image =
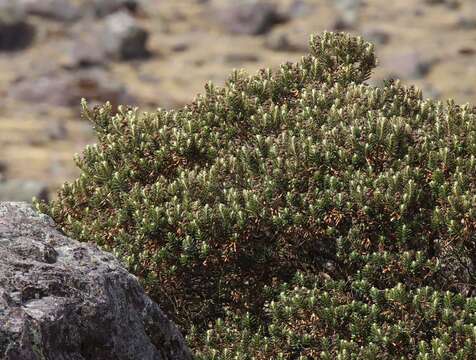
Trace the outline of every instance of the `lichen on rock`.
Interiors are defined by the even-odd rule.
[[[145,295],[137,279],[126,271],[117,259],[93,245],[78,242],[63,235],[48,216],[37,213],[29,204],[0,202],[0,358],[7,360],[32,360],[61,359],[68,360],[109,359],[140,360],[191,359],[190,353],[181,334],[172,322],[163,314],[158,305]]]

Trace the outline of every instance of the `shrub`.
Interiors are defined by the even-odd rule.
[[[188,340],[195,345],[196,359],[253,359],[257,360],[280,359],[360,359],[364,360],[379,359],[473,359],[476,352],[476,297],[467,298],[458,293],[436,291],[429,287],[412,289],[401,283],[392,288],[378,289],[365,280],[357,280],[352,282],[327,280],[315,275],[307,278],[302,274],[298,274],[292,284],[282,284],[279,297],[267,304],[264,310],[267,314],[266,325],[256,323],[249,314],[242,317],[231,313],[224,320],[218,319],[212,328],[200,335],[193,331]]]
[[[460,106],[450,100],[446,104],[422,98],[421,91],[389,80],[381,89],[364,84],[376,63],[372,45],[357,37],[339,33],[327,33],[310,38],[310,54],[296,64],[288,63],[275,72],[265,68],[252,77],[239,70],[233,73],[223,89],[207,83],[204,93],[183,109],[139,114],[137,110],[123,107],[114,115],[109,104],[89,110],[83,102],[83,115],[94,123],[99,144],[87,147],[75,160],[81,171],[80,177],[60,190],[56,201],[38,204],[38,208],[52,217],[68,235],[83,241],[91,241],[116,254],[141,280],[149,293],[200,348],[200,334],[219,317],[251,315],[267,332],[270,321],[264,306],[278,297],[281,284],[290,282],[298,271],[307,274],[325,273],[331,280],[332,296],[346,305],[354,295],[358,306],[373,305],[367,295],[357,295],[348,287],[355,283],[384,292],[400,288],[407,300],[423,291],[454,294],[472,301],[476,285],[476,206],[476,110],[468,105]],[[380,327],[395,319],[408,321],[427,315],[405,305],[396,314],[370,319]],[[423,329],[410,322],[401,326],[404,332],[420,329],[422,342],[437,338],[428,327]],[[331,334],[316,321],[309,326],[300,333]],[[476,321],[456,308],[454,316],[470,327]],[[355,343],[370,345],[368,328]],[[340,346],[335,338],[329,353],[336,353]],[[445,329],[438,316],[430,325]],[[395,349],[409,342],[403,339]],[[409,346],[409,354],[417,350]],[[418,326],[430,326],[428,321]]]

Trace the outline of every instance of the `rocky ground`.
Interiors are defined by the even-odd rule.
[[[362,35],[375,44],[380,63],[371,81],[376,86],[389,77],[401,78],[405,83],[419,85],[426,97],[445,99],[452,97],[459,103],[475,103],[476,57],[476,3],[472,0],[402,0],[390,2],[379,0],[272,0],[266,1],[204,0],[0,0],[0,200],[24,200],[33,196],[54,197],[54,190],[66,180],[73,180],[78,172],[72,160],[73,154],[81,151],[86,144],[96,142],[90,124],[79,117],[79,102],[81,97],[87,98],[91,105],[109,100],[114,104],[132,104],[149,111],[157,107],[176,108],[190,102],[208,80],[221,85],[233,68],[246,68],[250,74],[263,67],[275,68],[285,61],[296,61],[306,52],[308,35],[326,30],[347,31]]]

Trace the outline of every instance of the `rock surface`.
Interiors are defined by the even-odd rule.
[[[421,78],[428,74],[432,67],[437,61],[437,59],[426,59],[421,52],[412,50],[412,51],[398,53],[383,57],[382,62],[386,67],[390,77],[393,77],[403,79]]]
[[[257,35],[263,34],[267,32],[275,25],[285,20],[278,12],[275,4],[268,2],[249,1],[247,2],[236,2],[222,9],[218,12],[220,20],[227,31],[234,34]]]
[[[105,19],[105,23],[99,36],[106,52],[110,56],[115,59],[122,60],[127,60],[147,57],[149,53],[146,47],[146,44],[148,37],[147,31],[140,27],[133,17],[126,11],[122,11],[109,15]]]
[[[66,22],[74,22],[82,18],[94,16],[99,17],[103,17],[120,10],[127,10],[134,13],[139,9],[138,1],[134,0],[8,0],[18,8],[22,8],[29,14],[51,20]]]
[[[69,72],[67,71],[45,74],[36,78],[24,79],[19,79],[17,83],[12,85],[8,92],[8,96],[15,99],[30,103],[40,103],[66,107],[77,106],[83,97],[92,102],[103,103],[109,100],[115,107],[119,104],[130,104],[134,102],[133,96],[129,94],[124,84],[111,77],[109,73],[102,69],[97,68]]]
[[[34,39],[35,31],[34,27],[27,22],[23,8],[15,5],[15,3],[4,0],[0,0],[0,51],[10,51],[21,50],[29,46]]]
[[[158,360],[163,359],[191,359],[191,355],[175,325],[163,314],[159,307],[145,295],[137,279],[128,273],[111,254],[98,250],[95,246],[75,241],[63,235],[55,229],[53,221],[45,215],[39,214],[25,203],[6,203],[0,203],[0,358],[7,360],[53,359],[57,360],[116,359]]]
[[[137,0],[94,0],[93,4],[94,4],[95,11],[96,15],[100,17],[108,15],[120,10],[127,10],[131,12],[135,12],[139,9],[139,4]]]
[[[46,18],[52,20],[70,22],[78,20],[82,15],[81,7],[73,1],[69,0],[22,0],[23,5],[25,9],[28,14],[34,15]]]

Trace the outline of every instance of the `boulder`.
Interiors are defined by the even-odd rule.
[[[0,51],[10,51],[21,50],[29,46],[34,39],[35,29],[32,25],[27,22],[25,14],[24,8],[15,2],[7,0],[0,0]]]
[[[460,4],[460,1],[458,0],[424,0],[425,4],[432,5],[444,5],[451,9],[455,9],[459,8]]]
[[[388,44],[388,43],[390,39],[390,35],[387,31],[382,28],[377,27],[373,26],[365,26],[362,30],[362,34],[365,39],[375,45],[379,45],[379,46]]]
[[[279,12],[277,7],[275,4],[265,1],[246,1],[240,2],[236,1],[229,5],[218,10],[218,18],[225,30],[231,33],[247,35],[258,35],[266,33],[275,25],[286,20]]]
[[[290,18],[296,18],[308,16],[308,15],[313,14],[316,5],[314,2],[303,0],[294,0],[288,7],[288,8],[286,12]]]
[[[120,11],[105,17],[103,26],[98,36],[106,53],[116,60],[127,60],[146,57],[150,54],[146,47],[148,36],[148,32],[140,26],[134,18],[127,11]]]
[[[65,64],[69,68],[81,68],[95,66],[106,66],[112,60],[128,60],[146,58],[150,53],[147,48],[148,32],[140,26],[134,17],[128,11],[120,11],[105,17],[99,21],[90,19],[83,21],[72,30],[73,37]]]
[[[103,17],[121,10],[126,10],[135,13],[139,10],[139,4],[137,0],[7,0],[13,1],[23,7],[27,14],[29,14],[52,20],[66,22],[73,22],[85,17]],[[8,1],[6,0],[0,0],[1,1]]]
[[[8,90],[8,96],[17,100],[25,101],[31,103],[38,103],[68,107],[78,107],[80,103],[81,98],[85,98],[95,104],[103,103],[109,100],[114,107],[120,104],[132,104],[136,101],[133,96],[129,94],[124,84],[118,81],[108,72],[101,68],[91,68],[89,69],[80,69],[76,71],[56,71],[41,75],[37,77],[18,79],[16,83],[12,84]]]
[[[64,140],[68,137],[68,130],[66,126],[64,121],[54,120],[52,118],[52,120],[48,122],[44,128],[43,132],[46,136],[46,137],[49,141]]]
[[[287,30],[283,30],[277,29],[266,36],[264,43],[265,47],[271,50],[277,51],[298,52],[306,52],[308,48],[308,35],[303,31],[297,29]]]
[[[136,0],[94,0],[93,4],[96,16],[103,17],[111,14],[117,11],[124,10],[134,13],[138,11],[139,7],[139,2]]]
[[[81,18],[83,10],[79,4],[70,0],[22,0],[26,11],[29,14],[34,15],[48,19],[53,20],[67,22],[75,21]]]
[[[339,14],[334,25],[334,30],[347,30],[356,28],[359,22],[359,17],[361,8],[363,4],[362,0],[334,0],[333,4],[338,12]]]
[[[388,75],[390,77],[398,78],[406,80],[411,79],[417,79],[425,77],[431,70],[431,68],[440,60],[437,58],[429,58],[422,52],[415,50],[410,50],[397,53],[388,54],[382,58],[382,64]]]
[[[136,277],[128,273],[113,255],[100,250],[94,245],[78,242],[63,235],[48,216],[38,213],[25,203],[0,203],[0,358],[7,360],[31,360],[50,359],[65,360],[108,359],[126,360],[192,359],[191,354],[177,328],[144,292]]]
[[[474,30],[476,27],[476,5],[473,5],[472,7],[463,12],[458,16],[457,15],[455,26],[456,29],[467,30]]]
[[[251,62],[255,62],[259,61],[259,57],[254,53],[244,52],[230,52],[232,53],[224,54],[223,58],[223,62],[227,64],[231,64],[236,66],[240,66],[244,63]]]
[[[8,166],[7,165],[5,161],[0,160],[0,182],[4,181],[6,177],[5,175],[7,171]]]
[[[102,28],[100,24],[85,21],[73,30],[73,37],[68,50],[66,51],[66,55],[63,64],[66,68],[71,69],[85,68],[98,66],[102,67],[106,67],[111,60],[102,43],[101,38]]]

